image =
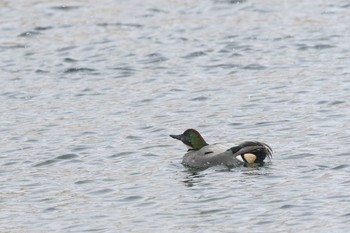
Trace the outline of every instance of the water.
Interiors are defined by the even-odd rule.
[[[1,77],[0,108],[0,156],[1,160],[0,175],[0,220],[1,232],[302,232],[346,232],[350,226],[350,180],[349,176],[350,108],[350,51],[348,23],[350,19],[350,4],[346,1],[253,1],[206,0],[202,1],[114,1],[110,0],[90,1],[37,1],[0,1],[0,73]],[[208,142],[237,143],[247,140],[258,140],[269,144],[275,150],[272,162],[258,169],[240,167],[230,170],[218,167],[195,173],[187,170],[180,164],[185,147],[167,135],[181,133],[187,128],[197,128]]]

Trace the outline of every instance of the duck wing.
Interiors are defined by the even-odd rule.
[[[205,155],[214,156],[223,152],[227,151],[230,147],[222,144],[212,144],[207,146],[206,146],[199,150],[198,153],[202,155]]]

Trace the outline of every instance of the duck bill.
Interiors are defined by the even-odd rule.
[[[171,137],[178,140],[182,141],[182,135],[168,135]]]

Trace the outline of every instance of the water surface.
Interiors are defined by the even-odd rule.
[[[0,2],[0,74],[1,78],[0,99],[0,158],[1,202],[0,223],[2,232],[269,232],[346,232],[350,226],[350,180],[349,176],[350,108],[350,47],[349,40],[350,4],[346,1],[269,1],[232,1],[226,0],[184,1],[114,1],[110,0],[94,1],[44,1],[21,0]],[[240,167],[230,170],[218,167],[199,172],[190,172],[180,164],[185,147],[167,135],[181,133],[188,128],[197,128],[209,142],[239,143],[245,140],[258,140],[269,144],[274,150],[273,161],[258,169]]]

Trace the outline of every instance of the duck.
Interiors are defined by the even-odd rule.
[[[243,165],[249,166],[256,165],[263,165],[265,158],[269,158],[271,161],[272,155],[272,151],[271,147],[264,143],[256,141],[246,141],[236,146],[231,147],[220,144],[208,144],[197,130],[193,129],[188,129],[179,135],[170,134],[169,136],[182,142],[186,145],[188,149],[187,153],[183,157],[182,164],[186,167],[198,169],[206,169],[213,166],[222,165],[229,168],[236,167]]]

